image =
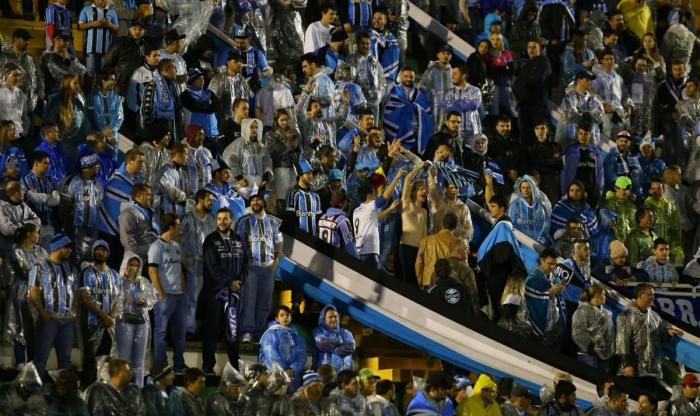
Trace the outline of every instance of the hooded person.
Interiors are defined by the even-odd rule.
[[[512,221],[514,228],[522,232],[534,240],[542,244],[546,244],[549,240],[549,227],[551,212],[551,208],[546,205],[538,187],[534,179],[531,176],[525,175],[516,181],[514,188],[515,199],[509,204],[508,215]]]
[[[317,368],[322,364],[329,364],[338,372],[345,369],[352,369],[352,356],[355,351],[355,341],[352,333],[348,330],[340,327],[340,315],[337,310],[333,305],[327,305],[321,310],[318,321],[318,325],[312,332],[312,337],[314,341],[313,361],[312,368]]]
[[[614,186],[614,190],[608,191],[605,195],[605,199],[601,204],[601,208],[608,210],[617,214],[616,222],[613,227],[616,239],[624,241],[634,225],[636,209],[635,203],[629,198],[632,191],[632,180],[626,176],[620,176],[615,179]],[[603,226],[603,231],[607,228],[601,223]]]
[[[254,363],[245,368],[245,378],[250,386],[246,393],[249,399],[249,403],[246,414],[249,415],[268,415],[270,404],[268,390],[270,374],[266,367],[262,364],[258,363]]]
[[[76,416],[88,415],[89,411],[87,405],[81,397],[79,387],[79,378],[75,370],[59,370],[54,374],[50,374],[55,381],[53,391],[47,398],[49,415]]]
[[[604,208],[599,210],[599,215],[600,231],[594,241],[591,257],[592,256],[598,261],[607,258],[610,254],[609,247],[611,242],[617,239],[615,231],[617,225],[621,222],[620,215],[616,212]]]
[[[295,326],[290,326],[291,320],[291,311],[285,306],[281,306],[277,308],[274,320],[263,334],[260,340],[260,353],[258,361],[263,364],[271,371],[275,365],[280,366],[289,373],[291,380],[292,392],[301,385],[301,377],[306,361],[306,343],[303,337],[300,335]]]
[[[144,370],[146,354],[148,347],[150,335],[150,325],[149,312],[158,300],[158,296],[149,279],[140,275],[143,268],[143,261],[135,253],[127,251],[124,255],[119,271],[121,287],[121,314],[116,321],[115,336],[116,356],[131,363],[135,384],[142,388],[144,384]]]
[[[666,164],[663,160],[656,158],[656,138],[644,137],[639,144],[640,155],[639,160],[641,170],[639,182],[642,190],[648,190],[651,181],[661,179],[662,175],[666,168]]]
[[[108,415],[139,415],[145,413],[145,403],[140,388],[130,382],[132,375],[130,363],[120,359],[111,359],[106,363],[108,371],[108,379],[106,380],[100,378],[86,389],[85,394],[85,400],[91,415],[103,414]]]
[[[475,41],[478,43],[483,40],[489,40],[492,33],[501,33],[501,30],[494,31],[492,26],[499,26],[499,28],[505,26],[498,12],[492,12],[487,14],[484,18],[484,30],[477,37]],[[503,35],[504,49],[510,49],[508,41]]]
[[[268,387],[270,406],[269,416],[283,416],[294,415],[293,404],[291,398],[287,393],[291,382],[289,375],[278,364],[274,363],[271,367]]]
[[[150,371],[150,378],[152,382],[145,385],[142,391],[146,408],[146,416],[158,416],[166,414],[170,404],[169,404],[171,388],[174,382],[175,376],[173,367],[161,363]]]
[[[500,416],[501,414],[499,406],[495,399],[496,397],[496,384],[487,374],[481,374],[475,384],[470,397],[460,403],[456,410],[456,416]]]
[[[232,176],[238,181],[239,187],[244,188],[251,188],[265,184],[270,184],[273,180],[273,166],[271,157],[267,146],[262,142],[263,130],[263,124],[261,120],[254,118],[247,118],[242,120],[241,125],[241,138],[228,145],[223,152],[222,156],[230,168]]]
[[[36,368],[32,362],[29,362],[21,369],[13,382],[5,385],[0,391],[0,405],[6,414],[19,414],[27,416],[43,416],[47,414],[48,408],[46,400],[42,392],[42,381]]]
[[[228,362],[227,362],[222,372],[218,391],[212,395],[207,400],[207,414],[233,416],[245,416],[250,400],[247,395],[243,394],[242,391],[248,384],[245,378]]]
[[[186,193],[190,199],[193,199],[197,191],[205,187],[212,179],[212,172],[211,163],[213,159],[211,151],[204,146],[205,132],[203,127],[197,124],[191,124],[186,127],[185,132],[186,140],[189,145],[186,169]]]

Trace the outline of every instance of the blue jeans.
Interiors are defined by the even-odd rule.
[[[85,55],[85,62],[86,68],[85,81],[86,91],[92,91],[93,85],[92,85],[96,75],[102,67],[103,54],[89,53]],[[94,87],[99,88],[99,84]]]
[[[58,365],[58,369],[70,369],[72,364],[71,361],[71,350],[75,336],[74,321],[64,322],[51,319],[46,321],[38,319],[36,323],[36,327],[34,363],[40,376],[45,380],[45,369],[49,354],[52,346],[55,347]]]
[[[268,316],[271,310],[274,285],[274,274],[270,267],[251,266],[248,270],[248,275],[242,286],[242,299],[240,323],[241,334],[249,333],[256,339],[261,336],[266,327]]]
[[[132,324],[121,321],[116,322],[115,333],[117,357],[130,362],[133,370],[135,383],[142,389],[144,382],[144,369],[146,352],[148,345],[150,330],[148,323],[138,324]]]
[[[168,294],[166,300],[158,300],[154,307],[154,339],[153,346],[154,362],[159,363],[167,363],[167,356],[165,350],[165,337],[169,322],[171,322],[173,349],[173,362],[175,369],[181,369],[185,367],[184,355],[185,337],[185,322],[187,307],[187,300],[185,294]]]
[[[196,329],[196,319],[197,301],[202,287],[203,277],[201,268],[197,271],[192,271],[188,270],[187,275],[187,287],[186,296],[188,304],[186,314],[186,332],[194,333]]]

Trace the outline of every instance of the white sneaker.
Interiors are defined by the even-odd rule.
[[[247,333],[242,336],[241,341],[243,343],[251,343],[252,341],[252,335],[249,333]]]

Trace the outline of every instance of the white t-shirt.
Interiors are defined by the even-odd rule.
[[[327,27],[323,26],[319,20],[310,24],[307,28],[304,39],[304,53],[316,52],[319,49],[332,41],[330,33],[334,27],[332,24]]]
[[[384,198],[380,196],[372,201],[360,204],[353,212],[353,224],[358,254],[379,254],[380,250],[380,239],[379,232],[378,215],[385,202]]]

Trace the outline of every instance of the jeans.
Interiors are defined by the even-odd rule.
[[[216,362],[215,355],[217,343],[225,332],[224,328],[226,323],[225,312],[225,302],[216,299],[216,296],[210,293],[202,293],[200,298],[202,319],[207,324],[202,327],[202,339],[203,343],[202,350],[202,368],[205,372],[209,372],[214,369]],[[238,352],[238,344],[234,342],[229,342],[224,335],[224,341],[229,359],[230,364],[235,368],[238,366],[239,353]]]
[[[181,369],[185,367],[184,355],[185,337],[185,320],[187,308],[187,300],[185,294],[168,294],[166,300],[158,300],[154,307],[154,327],[153,358],[155,363],[167,363],[167,356],[165,350],[165,337],[169,322],[171,322],[173,350],[173,362],[175,369]]]
[[[187,275],[187,287],[186,296],[188,305],[187,308],[185,321],[186,323],[186,332],[194,333],[196,329],[196,320],[197,300],[202,287],[203,279],[201,266],[198,270],[192,271],[188,270]]]
[[[45,369],[49,354],[52,346],[55,347],[58,365],[58,369],[70,369],[72,364],[71,361],[71,349],[73,345],[75,335],[74,322],[70,321],[66,322],[52,319],[46,320],[38,319],[36,323],[35,350],[34,363],[40,376],[45,380]]]
[[[149,325],[147,321],[142,324],[132,324],[121,321],[116,323],[115,334],[115,339],[117,354],[118,358],[130,362],[133,370],[135,383],[142,389],[144,382],[144,371],[146,351],[147,350],[150,331]]]
[[[85,53],[85,64],[87,71],[85,75],[85,84],[87,91],[92,91],[93,85],[94,80],[97,73],[102,67],[103,54],[94,53]]]
[[[584,353],[578,352],[578,361],[589,366],[600,369],[607,372],[608,365],[607,361],[602,359],[593,353]]]
[[[395,254],[399,239],[398,228],[399,223],[398,214],[390,214],[383,220],[379,223],[380,227],[380,233],[381,239],[379,259],[380,264],[385,268],[386,268],[389,257],[391,254]]]
[[[254,335],[255,339],[259,338],[266,327],[267,320],[271,310],[272,304],[272,297],[274,286],[274,274],[270,267],[251,266],[248,270],[248,275],[242,286],[242,294],[241,299],[242,303],[240,323],[241,334],[248,333]]]

